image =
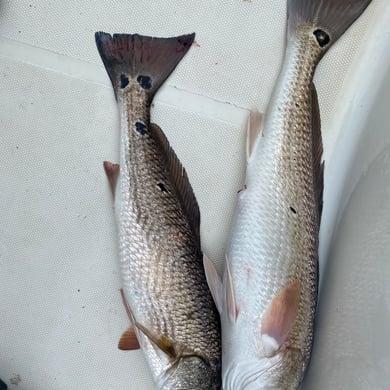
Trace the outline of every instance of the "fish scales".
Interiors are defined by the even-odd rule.
[[[160,389],[218,389],[220,385],[220,327],[218,314],[207,285],[203,268],[199,232],[199,210],[185,172],[161,130],[155,125],[150,123],[150,106],[152,97],[164,78],[158,74],[153,75],[153,69],[139,69],[136,73],[132,73],[133,66],[128,65],[116,75],[109,72],[115,90],[121,119],[120,158],[118,182],[115,192],[115,206],[118,231],[120,267],[124,294],[130,308],[132,319],[136,326],[136,334],[152,372],[156,386]],[[137,46],[137,40],[143,41],[140,51],[154,44],[159,66],[164,62],[159,44],[163,40],[135,35],[119,35],[135,43],[120,46],[133,49]],[[190,36],[171,39],[163,49],[181,58],[188,49]],[[141,68],[143,60],[153,64],[153,54],[151,49],[138,58],[136,53],[129,59]],[[103,46],[103,63],[111,65],[117,59],[108,58]],[[116,37],[104,35],[102,39],[108,39],[115,42]],[[188,46],[183,51],[183,42]],[[118,56],[123,61],[123,53]]]

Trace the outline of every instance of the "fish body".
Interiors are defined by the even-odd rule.
[[[222,286],[218,287],[217,276],[212,271],[208,273],[209,284],[221,314],[222,334],[222,374],[224,390],[275,389],[285,390],[298,388],[309,362],[313,338],[313,322],[316,309],[318,278],[318,238],[322,207],[323,166],[321,162],[322,148],[318,103],[313,81],[313,76],[317,63],[328,49],[369,4],[370,0],[288,0],[288,40],[283,65],[266,113],[262,132],[255,128],[249,128],[248,140],[252,143],[247,149],[251,151],[247,164],[245,188],[239,192],[235,216],[226,255],[226,266]]]
[[[157,388],[162,389],[220,389],[220,376],[221,354],[219,316],[208,288],[202,264],[199,228],[200,219],[198,206],[186,173],[161,129],[156,125],[150,123],[150,105],[154,94],[188,50],[195,35],[170,38],[154,38],[137,35],[96,33],[96,40],[99,51],[111,79],[119,107],[121,128],[119,169],[113,164],[105,166],[115,193],[115,209],[118,228],[120,268],[123,285],[123,291],[134,327],[134,332],[144,353]],[[128,334],[120,341],[124,343],[129,340]]]

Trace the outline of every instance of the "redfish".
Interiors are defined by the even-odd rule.
[[[322,205],[323,181],[322,145],[318,101],[312,78],[317,64],[327,51],[367,7],[371,0],[288,0],[287,45],[283,65],[266,112],[263,127],[259,124],[250,126],[248,134],[248,153],[245,188],[239,193],[229,244],[227,248],[225,272],[222,285],[209,260],[205,259],[208,281],[221,315],[222,335],[222,374],[224,390],[259,389],[297,389],[309,363],[313,339],[313,323],[317,304],[318,274],[318,242]]]
[[[199,228],[200,216],[198,205],[187,174],[163,132],[156,124],[150,123],[150,105],[155,93],[190,48],[195,34],[169,38],[155,38],[138,35],[117,34],[111,35],[99,31],[96,35],[97,47],[113,85],[120,113],[120,165],[105,162],[105,167],[115,198],[115,209],[118,231],[120,269],[123,285],[123,293],[133,326],[123,335],[119,345],[120,349],[134,349],[141,345],[157,389],[220,389],[221,344],[219,316],[208,288],[203,267]]]

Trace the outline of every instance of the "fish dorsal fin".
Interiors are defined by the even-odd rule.
[[[113,197],[115,197],[115,193],[119,171],[120,169],[119,164],[112,163],[108,161],[104,161],[103,166],[109,182],[111,191]]]
[[[262,133],[264,116],[258,110],[254,110],[249,113],[247,132],[246,151],[246,158],[248,162],[255,147],[256,142]]]
[[[170,145],[167,138],[159,126],[153,123],[150,126],[150,130],[152,135],[163,155],[165,159],[168,172],[173,183],[177,191],[177,195],[180,201],[182,208],[190,223],[196,236],[200,249],[200,213],[197,201],[191,185],[188,178],[186,171],[179,160],[176,154]]]
[[[294,37],[297,30],[303,28],[314,35],[323,53],[325,53],[349,27],[364,11],[372,0],[288,0],[288,33],[290,37]]]
[[[220,314],[222,313],[222,284],[221,279],[214,265],[208,257],[204,253],[203,258],[203,263],[207,282],[212,296],[214,300],[216,306]]]
[[[112,35],[102,32],[95,32],[95,39],[98,50],[112,83],[116,96],[118,96],[118,92],[125,89],[128,84],[130,79],[137,81],[151,99],[161,85],[171,73],[190,48],[196,34],[191,34],[168,38],[159,38],[134,34],[116,34]]]
[[[135,331],[133,327],[130,327],[123,333],[120,339],[118,344],[118,348],[121,350],[133,350],[140,349],[140,346]]]
[[[264,353],[266,357],[273,356],[280,348],[286,340],[295,323],[299,307],[301,284],[299,280],[295,280],[285,287],[282,290],[279,294],[274,297],[264,314],[261,323],[261,340]]]
[[[228,259],[226,257],[226,269],[225,274],[226,272],[225,283],[226,305],[227,306],[228,316],[232,323],[235,323],[237,319],[238,313],[238,308],[236,302],[232,277]]]
[[[319,220],[321,219],[323,199],[324,173],[324,163],[322,162],[323,148],[321,130],[320,112],[318,99],[316,89],[314,84],[312,82],[311,89],[311,96],[312,118],[312,141],[314,177],[314,181],[315,191],[317,195],[317,199]]]

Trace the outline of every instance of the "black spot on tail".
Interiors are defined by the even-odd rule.
[[[120,76],[120,80],[121,84],[120,87],[122,89],[126,87],[129,83],[129,79],[128,78],[125,74],[121,74]]]
[[[145,135],[147,132],[147,127],[141,122],[136,122],[135,124],[135,128],[137,132],[138,132],[142,135]]]
[[[143,75],[139,75],[137,78],[137,81],[143,89],[149,90],[152,86],[151,78],[148,76]]]
[[[326,46],[330,41],[330,38],[328,34],[324,31],[320,29],[318,29],[313,32],[313,33],[315,36],[319,45],[322,47]]]
[[[297,214],[297,213],[295,209],[296,208],[291,207],[290,206],[290,210],[295,214]]]
[[[167,192],[166,188],[163,183],[159,183],[161,182],[157,183],[157,185],[160,189],[162,192]]]

